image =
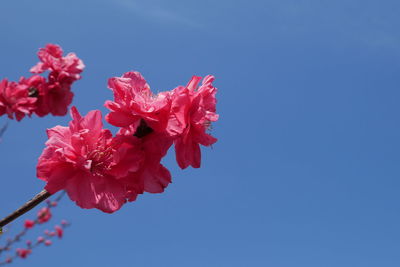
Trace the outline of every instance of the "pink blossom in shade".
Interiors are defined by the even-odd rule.
[[[63,234],[63,228],[57,225],[55,227],[56,235],[59,237],[57,238],[62,238]]]
[[[138,72],[131,71],[126,73],[121,77],[109,78],[108,85],[114,94],[114,101],[106,101],[105,105],[111,112],[106,116],[106,120],[111,124],[118,127],[129,127],[135,129],[140,126],[141,122],[144,121],[149,128],[157,132],[163,132],[167,124],[168,120],[171,101],[169,92],[164,92],[154,95],[151,91],[149,86],[143,76]]]
[[[46,86],[47,86],[45,78],[39,75],[33,75],[29,78],[21,77],[18,83],[20,86],[24,86],[28,91],[29,98],[30,97],[37,98],[39,95],[40,91],[43,91]],[[37,101],[36,104],[37,106]]]
[[[28,229],[33,228],[34,224],[35,226],[35,221],[31,220],[25,220],[24,225],[25,228]]]
[[[71,84],[64,84],[57,81],[53,81],[48,83],[46,87],[43,88],[39,93],[37,107],[34,112],[39,116],[42,117],[50,113],[55,116],[62,116],[67,115],[68,107],[72,102],[74,94],[71,91]],[[48,77],[50,81],[55,80],[51,77]]]
[[[114,140],[110,131],[103,128],[101,111],[91,111],[85,117],[81,116],[76,108],[72,107],[71,112],[72,120],[68,127],[57,126],[47,131],[49,139],[46,143],[46,147],[39,159],[37,170],[37,177],[47,182],[45,189],[53,194],[58,191],[64,189],[72,200],[79,206],[83,208],[96,208],[108,213],[118,210],[130,197],[128,193],[132,190],[132,185],[125,182],[136,179],[132,174],[138,170],[141,164],[142,152],[136,147],[134,142],[130,142],[123,140]],[[137,189],[136,194],[141,192]]]
[[[26,249],[19,248],[15,250],[17,251],[16,252],[18,256],[18,257],[23,258],[25,258],[32,252],[31,249]]]
[[[42,207],[38,212],[37,217],[38,223],[44,223],[50,220],[52,216],[50,209],[47,207]]]
[[[200,144],[204,146],[209,146],[215,143],[217,139],[208,134],[207,131],[211,123],[218,120],[218,116],[216,113],[216,100],[215,96],[217,89],[212,84],[214,77],[209,75],[204,78],[200,86],[201,77],[194,76],[186,87],[181,86],[174,89],[172,93],[172,97],[171,114],[168,125],[167,130],[170,136],[174,137],[174,141],[176,153],[176,158],[179,166],[184,169],[190,166],[195,168],[199,168],[201,163],[201,157]]]
[[[166,187],[171,183],[171,175],[168,169],[161,164],[161,160],[165,155],[172,144],[172,140],[164,134],[152,133],[141,139],[141,146],[144,153],[144,162],[141,169],[137,173],[140,180],[143,181],[143,187],[145,192],[154,193],[159,193],[163,192]]]
[[[85,67],[82,61],[74,53],[70,53],[65,57],[63,57],[63,51],[58,45],[48,44],[45,48],[41,48],[38,53],[38,56],[41,62],[31,68],[31,73],[41,73],[47,70],[50,71],[46,85],[39,88],[38,97],[37,108],[34,113],[41,117],[50,113],[56,116],[62,116],[66,114],[73,98],[73,94],[71,91],[71,86],[73,82],[81,78],[80,74]]]
[[[131,142],[134,142],[136,147],[138,147],[142,153],[142,164],[138,171],[134,172],[130,178],[130,180],[136,182],[136,187],[143,191],[151,193],[162,193],[171,181],[171,175],[167,168],[166,168],[160,163],[162,158],[165,156],[173,141],[166,133],[147,132],[147,130],[141,127],[135,129],[133,126],[128,128],[121,128],[117,134],[115,139],[122,138],[131,138]],[[135,196],[134,198],[129,198],[129,202],[135,200]],[[134,135],[142,136],[139,138]]]
[[[0,116],[6,114],[7,114],[10,119],[14,119],[14,116],[18,122],[27,115],[30,116],[36,108],[36,104],[37,99],[29,96],[28,86],[14,82],[10,82],[6,79],[3,79],[0,83]]]

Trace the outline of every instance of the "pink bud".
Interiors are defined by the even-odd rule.
[[[47,246],[50,246],[52,243],[52,241],[50,240],[45,240],[44,244]]]
[[[51,206],[54,207],[58,206],[57,205],[57,203],[58,202],[55,201],[51,202]]]
[[[52,216],[52,215],[49,208],[47,207],[42,207],[44,208],[40,209],[37,215],[38,221],[40,223],[44,223],[50,220]]]
[[[27,229],[29,229],[33,227],[35,223],[33,220],[25,220],[24,227]]]
[[[62,238],[63,234],[63,230],[62,227],[61,227],[57,225],[56,224],[55,228],[57,235],[59,238]]]
[[[24,249],[18,248],[16,251],[18,256],[21,258],[26,258],[31,252],[31,250],[29,249]]]
[[[37,240],[38,243],[40,243],[44,241],[44,237],[40,236],[39,236]]]
[[[12,258],[11,257],[7,257],[6,260],[7,263],[11,263],[12,262]]]
[[[26,243],[28,247],[31,246],[32,242],[29,240],[27,240]]]

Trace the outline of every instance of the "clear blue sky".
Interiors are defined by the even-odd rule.
[[[67,52],[74,51],[83,59],[87,67],[81,80],[76,83],[74,104],[84,113],[92,109],[101,109],[104,113],[103,102],[113,96],[106,86],[107,79],[130,70],[140,70],[155,91],[167,90],[187,82],[192,75],[216,75],[220,121],[214,125],[213,133],[220,141],[211,149],[203,149],[203,165],[201,169],[178,170],[172,154],[163,161],[173,174],[173,182],[163,195],[142,195],[137,202],[126,205],[117,213],[110,215],[94,210],[82,210],[65,198],[56,211],[56,219],[66,218],[73,223],[62,241],[49,248],[38,248],[28,260],[15,262],[13,266],[95,266],[99,267],[120,266],[224,267],[255,266],[288,267],[400,267],[400,168],[400,74],[400,1],[332,1],[266,0],[260,1],[160,0],[58,1],[2,0],[0,4],[0,76],[15,80],[37,62],[36,50],[49,42],[60,44]],[[67,124],[69,117],[34,118],[17,123],[13,121],[0,146],[1,177],[0,198],[1,217],[43,188],[43,182],[35,178],[36,161],[44,146],[46,128]]]

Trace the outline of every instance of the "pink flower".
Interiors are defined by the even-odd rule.
[[[44,240],[45,240],[43,236],[39,236],[37,239],[37,242],[40,243],[44,242]]]
[[[34,112],[39,116],[44,116],[50,113],[57,116],[62,116],[67,113],[68,107],[71,103],[73,98],[73,94],[71,91],[71,86],[73,82],[81,78],[80,74],[85,67],[82,61],[74,53],[70,53],[65,57],[63,57],[63,51],[58,45],[48,44],[45,48],[41,48],[38,53],[38,56],[41,62],[30,69],[31,73],[40,73],[49,70],[48,81],[46,85],[38,88],[38,93],[37,97],[38,99],[37,108]]]
[[[171,175],[168,169],[161,164],[161,160],[166,154],[168,150],[172,144],[172,140],[167,136],[162,134],[156,133],[152,133],[141,140],[142,144],[141,145],[144,152],[144,162],[142,167],[137,174],[143,182],[144,186],[144,191],[151,193],[162,193],[171,181]]]
[[[172,99],[171,114],[167,130],[170,135],[175,138],[174,143],[175,143],[176,157],[178,164],[182,169],[186,168],[190,165],[195,168],[199,168],[201,163],[201,153],[199,145],[209,146],[215,143],[217,139],[208,134],[207,130],[210,126],[211,122],[218,120],[218,116],[216,113],[216,100],[215,96],[217,89],[212,86],[214,76],[206,76],[199,87],[201,77],[194,76],[185,88],[181,86],[174,89],[172,93]]]
[[[132,137],[134,130],[121,129],[118,133],[116,140],[119,138],[130,138],[130,142],[133,142],[142,152],[142,163],[140,167],[136,172],[132,173],[131,181],[135,181],[136,185],[135,189],[139,189],[146,192],[153,193],[162,193],[171,181],[171,175],[167,168],[166,168],[160,163],[162,158],[165,156],[172,144],[172,140],[168,135],[152,132],[141,138]],[[129,201],[135,200],[135,198],[130,198]],[[132,177],[136,177],[133,180]]]
[[[42,73],[49,70],[58,74],[60,81],[70,80],[68,82],[72,82],[81,78],[80,74],[83,70],[85,66],[82,61],[74,53],[70,53],[65,57],[63,57],[63,52],[60,46],[53,44],[47,44],[45,48],[41,48],[38,53],[38,56],[41,62],[37,63],[30,71],[37,74]]]
[[[142,152],[136,147],[134,142],[128,141],[136,137],[128,137],[124,140],[120,139],[113,139],[110,131],[102,128],[102,119],[100,111],[91,111],[83,118],[74,106],[71,111],[72,120],[68,127],[57,126],[47,131],[49,139],[46,143],[46,147],[39,159],[37,170],[37,176],[48,183],[44,188],[52,194],[60,190],[66,190],[70,198],[83,208],[96,208],[106,212],[111,213],[119,209],[128,199],[135,198],[137,194],[143,192],[140,183],[136,183],[133,173],[139,170],[141,164]]]
[[[55,229],[56,233],[59,238],[62,238],[63,234],[63,228],[57,225],[56,224]]]
[[[105,106],[112,111],[106,115],[106,120],[112,125],[120,127],[130,127],[130,129],[134,131],[139,127],[146,127],[149,132],[153,131],[160,132],[164,131],[168,121],[169,112],[171,103],[169,93],[160,93],[156,95],[153,95],[148,84],[140,73],[131,71],[126,73],[121,77],[116,77],[109,79],[108,85],[114,94],[114,101],[106,101]]]
[[[35,221],[31,220],[25,220],[24,226],[26,229],[30,229],[31,228],[35,225]]]
[[[43,87],[39,88],[37,107],[34,112],[39,116],[42,117],[50,113],[55,116],[63,116],[68,112],[68,107],[72,102],[74,94],[71,91],[71,84],[67,83],[61,83],[57,81],[57,77],[53,77],[52,75],[49,75],[49,82]]]
[[[24,249],[18,248],[17,250],[16,248],[17,255],[21,258],[25,258],[32,252],[31,249]]]
[[[46,79],[43,77],[39,75],[34,75],[28,78],[22,77],[21,77],[18,83],[20,85],[25,87],[28,91],[29,98],[30,97],[36,98],[39,96],[39,92],[45,89],[43,88],[46,87]],[[37,101],[36,104],[37,106]]]
[[[14,82],[10,82],[9,83],[7,79],[3,79],[0,83],[0,115],[7,114],[10,119],[16,118],[17,121],[19,121],[26,115],[30,116],[36,107],[35,103],[37,99],[29,96],[28,86]]]
[[[38,223],[44,223],[50,220],[52,216],[50,209],[48,207],[44,207],[39,210],[37,215]]]
[[[52,241],[50,240],[45,240],[44,244],[47,246],[50,246],[52,243]]]

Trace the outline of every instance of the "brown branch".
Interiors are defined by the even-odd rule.
[[[6,217],[1,220],[0,221],[0,229],[9,223],[16,219],[30,210],[52,195],[44,189],[34,197],[21,206],[20,208],[16,210]]]

